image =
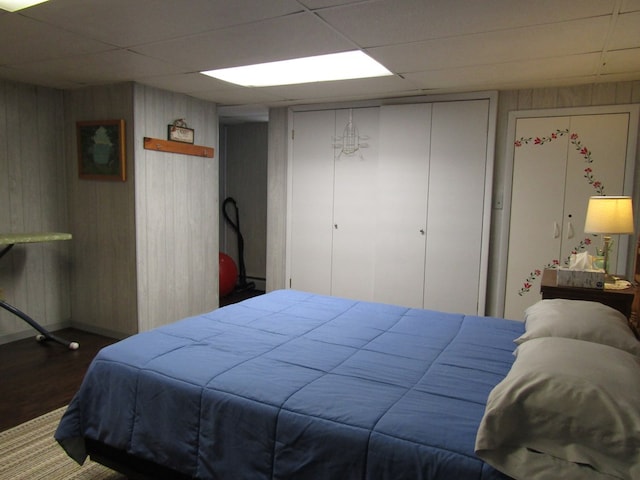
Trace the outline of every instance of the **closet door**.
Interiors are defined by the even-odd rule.
[[[504,317],[522,320],[526,308],[540,300],[539,285],[540,274],[546,267],[568,266],[572,252],[587,251],[594,256],[596,246],[601,246],[601,237],[584,233],[584,225],[589,197],[595,195],[624,195],[626,160],[629,142],[636,142],[629,135],[630,114],[626,113],[603,114],[529,118],[518,118],[516,125],[511,213]],[[615,274],[618,255],[617,238],[612,252],[611,269]]]
[[[483,244],[483,228],[489,228],[485,221],[485,201],[490,201],[491,193],[486,191],[485,177],[493,172],[486,172],[489,119],[489,100],[475,100],[472,101],[434,103],[431,130],[430,170],[427,207],[426,260],[424,280],[424,308],[470,314],[483,313],[486,278],[482,268],[483,256],[487,246]]]
[[[291,193],[290,204],[290,238],[289,257],[291,288],[323,294],[331,294],[332,263],[333,209],[334,157],[333,139],[335,135],[335,111],[296,112],[293,117],[293,127],[294,131]]]
[[[602,237],[584,233],[584,227],[588,198],[593,195],[624,195],[624,187],[629,118],[629,113],[616,114],[571,116],[570,132],[577,135],[576,139],[571,139],[567,159],[567,178],[565,186],[565,223],[573,220],[573,239],[566,232],[563,238],[560,260],[564,263],[586,237],[593,243],[586,248],[592,255],[596,254],[595,246],[602,247]],[[617,267],[619,236],[613,235],[613,247],[610,253],[610,272],[624,274]],[[600,187],[594,188],[594,182],[599,182]],[[566,217],[568,213],[574,213],[571,218]],[[586,149],[589,153],[583,153],[581,149]],[[589,173],[585,172],[587,168],[591,170]]]
[[[377,200],[375,204],[378,217],[378,226],[375,236],[375,283],[374,296],[378,301],[418,308],[423,307],[425,256],[425,244],[427,225],[427,189],[429,181],[429,162],[432,104],[382,106],[380,110],[380,150],[377,177]]]
[[[376,171],[378,164],[379,108],[340,109],[336,112],[334,149],[335,161],[333,212],[333,241],[331,263],[331,294],[361,300],[373,300],[374,265],[374,241],[377,211],[375,207],[376,189]]]
[[[569,117],[556,117],[551,119],[534,118],[518,119],[515,136],[517,143],[514,162],[509,243],[509,255],[506,286],[508,294],[504,314],[506,318],[522,319],[524,310],[531,304],[531,297],[535,296],[535,301],[540,299],[538,292],[523,292],[526,281],[538,270],[543,269],[546,263],[552,264],[558,257],[561,246],[565,224],[564,207],[564,198],[568,145],[568,136],[550,141],[535,148],[530,142],[536,142],[535,138],[550,138],[551,133],[569,128]]]

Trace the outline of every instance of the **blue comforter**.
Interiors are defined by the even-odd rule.
[[[505,477],[474,455],[475,437],[490,390],[506,375],[513,361],[514,339],[523,332],[523,323],[494,318],[460,315],[281,290],[131,337],[103,349],[92,362],[82,385],[57,428],[55,438],[78,463],[85,461],[84,438],[93,439],[196,478],[249,479],[500,479]]]

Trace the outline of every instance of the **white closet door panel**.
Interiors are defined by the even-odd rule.
[[[572,252],[577,250],[581,242],[588,238],[594,242],[594,246],[588,248],[591,254],[596,254],[595,246],[602,246],[602,237],[584,233],[584,225],[589,197],[595,195],[623,195],[627,144],[629,113],[619,114],[585,115],[571,117],[570,132],[570,142],[568,154],[564,220],[565,224],[561,253],[561,262],[566,261]],[[609,264],[614,274],[618,249],[618,236],[613,236],[614,240]],[[565,228],[571,221],[574,229]]]
[[[515,133],[514,160],[508,263],[505,304],[505,318],[522,319],[526,308],[541,298],[537,286],[529,290],[526,286],[536,271],[559,260],[558,255],[563,236],[564,216],[563,209],[566,172],[566,156],[569,146],[569,136],[566,135],[551,139],[554,132],[568,130],[570,122],[570,117],[557,117],[553,118],[522,118],[517,120]]]
[[[374,237],[376,228],[375,196],[376,192],[376,172],[378,160],[378,130],[379,108],[361,108],[336,111],[335,144],[342,144],[346,140],[353,140],[361,147],[352,154],[342,152],[339,147],[335,149],[335,164],[333,230],[332,280],[331,295],[364,300],[373,300]],[[351,119],[359,136],[349,139],[345,128]]]
[[[323,294],[331,294],[332,217],[333,213],[334,154],[333,144],[335,117],[335,111],[296,112],[293,119],[294,131],[292,172],[290,269],[291,288]]]
[[[480,282],[485,280],[480,278],[486,160],[489,100],[449,102],[433,104],[427,226],[424,308],[472,314],[478,313],[478,298]]]
[[[378,226],[375,238],[375,272],[374,295],[378,301],[418,308],[423,307],[423,295],[427,194],[432,104],[382,106],[380,112],[380,148],[378,168],[376,209],[378,216]]]

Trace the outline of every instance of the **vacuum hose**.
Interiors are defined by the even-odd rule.
[[[239,280],[238,289],[243,290],[252,289],[256,286],[253,282],[247,282],[246,277],[246,270],[244,260],[244,240],[240,231],[239,210],[236,201],[231,197],[229,197],[224,200],[222,207],[223,215],[225,219],[236,233],[237,237],[237,243],[239,262]],[[227,205],[232,205],[235,212],[235,221],[230,217],[227,211]]]

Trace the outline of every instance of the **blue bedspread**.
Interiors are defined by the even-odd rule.
[[[475,437],[490,390],[506,375],[513,361],[514,339],[523,332],[523,323],[494,318],[467,316],[356,301],[284,289],[131,337],[103,349],[91,364],[83,383],[54,434],[70,455],[81,463],[85,457],[83,437],[99,441],[197,478],[248,479],[499,479],[506,478],[474,456]]]

